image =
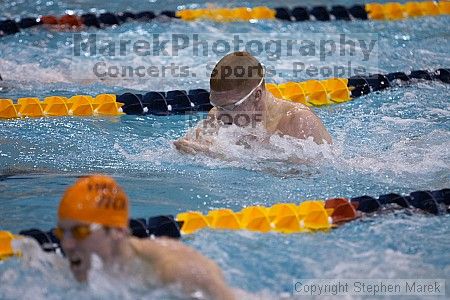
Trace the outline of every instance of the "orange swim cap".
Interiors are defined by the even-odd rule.
[[[128,200],[126,194],[112,177],[100,175],[94,175],[79,179],[74,185],[67,189],[61,200],[58,211],[58,216],[59,220],[69,220],[100,224],[105,226],[119,228],[128,228]]]

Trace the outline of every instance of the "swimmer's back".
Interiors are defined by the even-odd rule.
[[[130,238],[129,242],[136,255],[151,265],[150,270],[156,273],[159,280],[164,284],[177,283],[181,283],[183,289],[190,293],[199,290],[205,291],[213,299],[221,299],[226,300],[234,298],[230,288],[226,284],[221,271],[217,265],[211,260],[203,256],[195,250],[176,240],[168,238],[144,239]]]
[[[315,143],[322,144],[324,141],[331,145],[332,139],[319,117],[317,117],[311,109],[305,105],[282,99],[275,98],[274,96],[269,96],[267,101],[265,103],[265,109],[263,115],[263,124],[268,133],[273,134],[277,133],[290,136],[301,139],[305,139],[312,137]],[[217,120],[218,112],[216,106],[209,111],[208,116],[209,120]]]
[[[283,135],[288,135],[296,138],[305,139],[312,137],[315,143],[321,144],[325,141],[330,144],[332,143],[331,137],[321,121],[310,108],[303,104],[273,97],[270,97],[267,102],[267,106],[265,124],[266,129],[271,133],[279,133]]]

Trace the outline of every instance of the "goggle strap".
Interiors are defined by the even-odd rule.
[[[256,89],[260,87],[264,79],[264,77],[263,76],[257,86],[250,91],[245,97],[234,103],[234,105],[235,107],[240,105],[247,100],[248,97],[254,93]]]

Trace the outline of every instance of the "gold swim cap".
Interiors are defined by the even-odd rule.
[[[67,189],[59,205],[58,216],[59,220],[69,220],[100,224],[105,226],[119,228],[128,228],[128,200],[126,194],[112,177],[100,175],[94,175],[79,179],[74,185]]]

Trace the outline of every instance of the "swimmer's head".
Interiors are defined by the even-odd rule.
[[[225,56],[217,63],[212,72],[210,80],[210,99],[212,104],[220,110],[229,111],[250,111],[261,110],[259,103],[264,95],[265,88],[264,81],[264,69],[261,63],[253,56],[246,52],[235,52]]]
[[[68,188],[61,200],[58,211],[58,225],[54,233],[60,240],[63,249],[70,263],[71,270],[78,281],[86,281],[88,272],[91,266],[91,254],[96,254],[105,262],[113,260],[121,239],[127,236],[128,220],[128,199],[121,187],[109,176],[95,175],[79,179],[74,185]]]
[[[79,179],[76,183],[67,189],[59,205],[58,216],[59,220],[65,220],[80,221],[88,223],[94,223],[109,227],[118,228],[128,228],[128,200],[126,195],[120,186],[116,183],[114,179],[110,177],[101,175],[94,175]]]

